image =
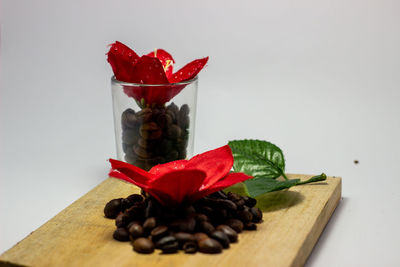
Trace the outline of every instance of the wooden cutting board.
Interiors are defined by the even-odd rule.
[[[232,244],[230,248],[217,255],[212,255],[197,253],[193,255],[181,253],[169,255],[161,255],[158,251],[150,255],[142,255],[134,252],[129,242],[118,242],[112,239],[112,234],[115,229],[114,220],[103,218],[103,209],[105,204],[113,198],[125,197],[139,191],[137,187],[119,180],[112,178],[106,180],[65,209],[13,247],[0,256],[0,266],[13,266],[17,265],[38,266],[189,266],[302,266],[306,260],[337,205],[341,197],[341,177],[328,177],[327,181],[294,187],[286,191],[270,193],[258,198],[258,206],[264,211],[264,222],[258,225],[258,231],[246,231],[240,234],[238,243]],[[289,178],[295,178],[308,179],[312,175],[289,175]]]

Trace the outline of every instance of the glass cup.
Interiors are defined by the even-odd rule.
[[[117,158],[121,160],[134,165],[147,171],[156,165],[193,156],[194,131],[196,110],[198,79],[197,77],[191,80],[179,83],[160,85],[153,85],[129,83],[118,81],[113,76],[111,80],[112,88],[112,92]]]

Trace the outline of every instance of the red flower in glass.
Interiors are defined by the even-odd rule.
[[[208,57],[192,61],[173,74],[173,65],[175,62],[171,55],[163,49],[158,49],[140,57],[131,49],[117,40],[111,47],[107,55],[107,59],[113,70],[116,79],[123,82],[147,85],[159,85],[157,86],[140,86],[124,85],[124,93],[138,101],[143,101],[147,104],[153,104],[162,105],[170,100],[182,90],[187,85],[179,83],[191,80],[198,74],[208,61]]]
[[[140,187],[159,201],[165,205],[178,205],[184,202],[193,202],[203,197],[232,185],[246,180],[252,177],[242,173],[230,173],[233,163],[233,157],[230,147],[227,145],[198,155],[189,160],[179,160],[155,166],[147,172],[133,165],[121,161],[110,159],[112,169],[109,175],[113,177],[127,181]]]

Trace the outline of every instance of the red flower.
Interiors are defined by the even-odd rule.
[[[112,169],[109,174],[110,176],[121,179],[134,184],[140,187],[159,201],[165,205],[177,205],[184,202],[193,202],[203,197],[232,185],[246,180],[252,177],[242,173],[230,173],[233,163],[233,157],[230,147],[227,145],[198,155],[189,160],[179,160],[154,166],[149,172],[147,172],[133,165],[121,161],[110,159]]]
[[[138,101],[144,100],[146,104],[155,104],[162,105],[170,100],[184,88],[187,84],[175,84],[191,80],[198,74],[208,61],[208,57],[195,60],[191,62],[173,74],[173,65],[175,61],[169,53],[161,49],[156,50],[146,55],[139,57],[135,52],[125,45],[116,41],[109,50],[107,59],[113,70],[116,79],[123,82],[150,85],[160,85],[158,86],[132,86],[124,85],[124,93]]]

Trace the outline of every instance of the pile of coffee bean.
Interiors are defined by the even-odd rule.
[[[131,195],[126,198],[113,199],[106,204],[104,211],[106,217],[114,219],[117,228],[113,234],[114,239],[120,241],[131,241],[135,251],[139,253],[153,253],[155,249],[160,249],[164,254],[175,253],[182,249],[185,253],[194,253],[198,251],[204,253],[221,253],[223,249],[229,248],[230,244],[238,241],[238,234],[244,230],[257,230],[257,223],[262,222],[262,211],[256,207],[256,199],[229,192],[218,191],[191,204],[182,205],[178,207],[167,207],[162,205],[154,198],[144,193]]]
[[[123,112],[121,117],[122,135],[122,147],[125,154],[125,161],[146,170],[148,170],[155,165],[186,158],[186,149],[188,144],[189,128],[190,121],[189,116],[189,107],[186,103],[179,108],[176,104],[172,103],[170,105],[162,107],[144,108],[137,112],[132,109],[127,109]]]

